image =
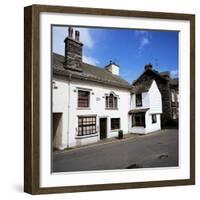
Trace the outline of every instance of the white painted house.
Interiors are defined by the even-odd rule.
[[[135,100],[134,88],[126,81],[121,78],[119,72],[119,66],[111,61],[105,68],[98,67],[82,62],[82,48],[83,44],[79,41],[79,32],[75,31],[75,38],[73,38],[73,29],[69,28],[68,37],[64,40],[65,44],[65,57],[54,53],[52,54],[53,68],[52,116],[53,126],[53,144],[54,148],[61,149],[97,142],[98,140],[117,136],[119,130],[123,130],[124,134],[131,132],[138,133],[145,133],[160,129],[160,115],[162,111],[161,98],[159,91],[155,82],[152,83],[148,91],[142,93],[142,106],[138,107],[134,104]],[[132,125],[134,115],[136,120],[138,119],[134,111],[140,109],[148,109],[145,113],[145,127]],[[156,115],[156,123],[151,123],[151,117]]]
[[[129,125],[129,131],[134,133],[145,134],[151,132],[156,131],[161,129],[161,123],[160,116],[162,112],[162,103],[161,94],[159,90],[155,81],[155,80],[152,81],[144,82],[140,85],[136,86],[133,86],[132,91],[131,99],[131,103],[130,105],[131,109],[129,112],[129,119],[131,122]]]

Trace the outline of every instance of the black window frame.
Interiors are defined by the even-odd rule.
[[[136,107],[138,107],[142,106],[142,93],[139,93],[135,95]]]
[[[111,120],[110,120],[110,126],[112,131],[114,130],[119,130],[121,126],[121,119],[120,118],[111,118]],[[118,121],[117,120],[118,120]],[[116,122],[117,121],[117,122]],[[116,125],[117,124],[117,125]]]
[[[92,115],[93,116],[78,116],[78,133],[77,135],[79,136],[92,135],[97,133],[96,120],[96,116]]]
[[[146,127],[145,118],[145,114],[147,113],[141,112],[137,113],[132,114],[132,127],[144,127],[145,128]]]

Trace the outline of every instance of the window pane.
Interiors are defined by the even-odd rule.
[[[152,123],[157,123],[157,118],[156,114],[153,114],[152,117]]]
[[[78,107],[89,107],[89,94],[91,94],[87,91],[80,91],[79,89],[78,94]]]
[[[136,106],[142,106],[142,94],[136,94]]]
[[[110,96],[106,96],[106,108],[115,108],[113,109],[117,108],[117,97],[116,97],[112,94],[108,95]]]
[[[111,130],[120,129],[120,118],[111,118]]]
[[[96,117],[94,116],[90,117],[79,117],[78,120],[78,134],[79,136],[84,135],[95,134],[96,132]]]
[[[133,118],[132,120],[132,125],[135,126],[141,126],[145,127],[145,113],[137,113],[133,115],[134,120]]]

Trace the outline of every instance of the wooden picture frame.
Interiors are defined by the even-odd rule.
[[[31,6],[25,7],[24,12],[24,85],[24,191],[31,194],[63,193],[70,192],[96,191],[101,190],[125,189],[136,188],[143,188],[167,186],[188,185],[195,184],[195,16],[191,14],[163,13],[159,12],[135,11],[88,8],[41,5],[33,5]],[[190,48],[189,52],[190,56],[190,131],[189,135],[190,141],[190,149],[189,153],[190,157],[189,163],[190,173],[188,179],[181,179],[153,181],[116,183],[106,184],[78,185],[72,186],[74,185],[50,187],[40,187],[40,180],[40,122],[40,59],[40,14],[44,12],[46,13],[73,14],[96,16],[126,17],[128,18],[135,17],[148,19],[179,20],[190,22]]]

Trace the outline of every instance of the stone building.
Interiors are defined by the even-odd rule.
[[[178,125],[178,115],[179,101],[178,96],[179,98],[178,83],[178,79],[174,79],[170,77],[170,73],[168,72],[159,72],[153,69],[153,67],[151,64],[147,64],[144,68],[144,72],[132,83],[133,86],[137,86],[143,84],[145,85],[145,82],[155,80],[161,93],[162,97],[162,107],[163,113],[161,116],[161,123],[163,127],[168,126],[174,125]]]

